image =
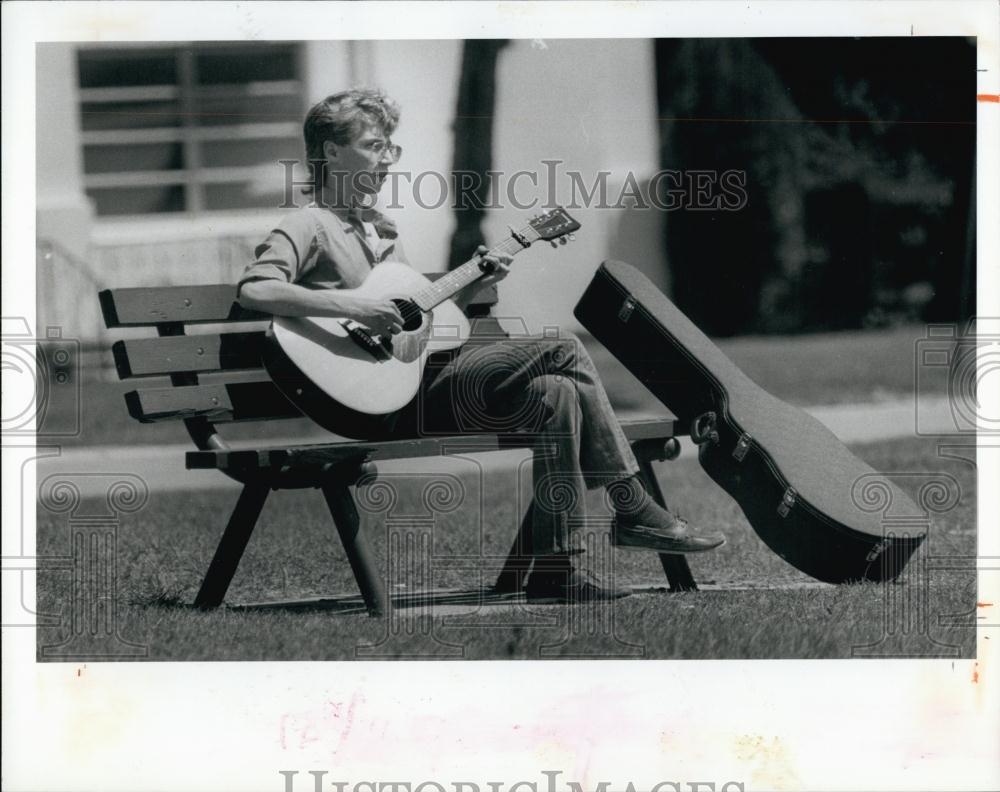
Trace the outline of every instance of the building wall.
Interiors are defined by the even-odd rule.
[[[282,214],[274,210],[162,218],[94,219],[83,190],[74,44],[52,44],[39,47],[37,161],[40,324],[61,324],[69,334],[94,342],[104,338],[95,292],[110,285],[157,285],[234,279],[254,246]],[[613,202],[628,171],[640,179],[656,169],[657,143],[652,42],[641,40],[517,40],[499,55],[493,167],[508,177],[519,169],[539,173],[537,190],[522,176],[520,198],[543,202],[548,192],[542,159],[561,159],[560,171],[577,170],[588,186],[600,171],[608,171],[608,194]],[[405,150],[398,168],[413,173],[450,174],[452,163],[452,132],[463,42],[442,41],[308,42],[301,51],[306,104],[350,85],[380,85],[401,104],[404,115],[395,139]],[[586,207],[570,211],[584,225],[575,244],[556,250],[541,245],[520,256],[502,292],[500,313],[522,320],[531,332],[552,324],[573,327],[572,307],[600,261],[611,256],[632,261],[663,282],[662,228],[657,213]],[[421,206],[403,182],[397,195],[399,207],[386,210],[397,220],[413,265],[427,271],[444,269],[455,220],[449,201],[432,208]],[[512,207],[505,205],[487,212],[483,241],[494,243],[536,211]],[[432,203],[439,190],[436,178],[424,178],[422,196]],[[555,198],[569,203],[568,179],[558,178]]]
[[[38,241],[36,261],[38,310],[37,319],[39,333],[44,336],[46,327],[61,327],[67,337],[81,337],[93,334],[99,315],[92,273],[89,268],[93,214],[90,202],[83,192],[82,163],[77,103],[77,81],[75,46],[68,44],[38,44],[36,50],[36,232]],[[93,305],[85,305],[79,295],[94,292]]]
[[[511,174],[519,170],[538,170],[543,160],[560,159],[566,164],[558,170],[578,170],[585,185],[592,185],[600,171],[608,171],[608,199],[613,204],[628,173],[647,179],[657,167],[658,154],[653,50],[652,41],[623,39],[587,40],[557,39],[542,41],[516,40],[501,53],[498,75],[494,168]],[[554,250],[543,244],[522,254],[501,292],[500,313],[524,318],[530,332],[539,332],[546,324],[576,328],[571,310],[601,261],[607,258],[627,259],[651,273],[663,273],[664,266],[658,213],[594,207],[570,210],[582,226],[575,242]],[[495,239],[510,225],[523,223],[525,211],[511,208],[491,212],[486,225],[488,239]],[[556,199],[568,205],[573,197],[567,178],[556,178]],[[539,177],[542,199],[546,196],[547,177]]]
[[[415,174],[414,181],[423,173],[448,174],[452,169],[453,135],[452,124],[455,112],[462,52],[462,42],[454,40],[373,42],[375,68],[370,82],[385,89],[402,106],[401,123],[393,139],[403,146],[404,154],[396,169]],[[415,199],[414,191],[401,185],[398,193],[400,208],[387,210],[397,222],[406,247],[407,255],[414,267],[424,271],[438,271],[446,268],[451,235],[456,223],[448,202],[439,208],[425,208]],[[433,201],[440,192],[436,178],[426,177],[420,182],[421,193]],[[383,190],[382,201],[387,204],[393,198]]]

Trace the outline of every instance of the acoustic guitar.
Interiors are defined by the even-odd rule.
[[[451,297],[489,273],[488,264],[477,256],[434,282],[404,263],[387,261],[375,266],[363,284],[353,292],[359,296],[393,301],[403,318],[402,331],[394,336],[376,335],[358,321],[333,317],[275,317],[264,341],[263,362],[273,381],[300,410],[325,428],[343,436],[358,438],[378,436],[385,427],[384,418],[404,408],[417,394],[429,355],[459,347],[470,337],[470,323]],[[537,241],[564,242],[581,226],[560,206],[536,216],[490,250],[489,254],[515,255]]]

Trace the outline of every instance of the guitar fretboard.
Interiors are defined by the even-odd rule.
[[[413,299],[422,310],[428,311],[487,274],[479,266],[480,259],[473,258],[437,280],[429,286],[415,295]],[[487,254],[515,255],[540,238],[530,224],[513,232],[511,237],[491,248]]]

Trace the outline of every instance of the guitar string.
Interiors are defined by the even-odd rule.
[[[473,258],[413,296],[412,300],[423,310],[429,310],[442,302],[455,293],[484,275],[483,271],[479,268],[479,258]],[[520,243],[516,237],[528,239],[530,244],[542,238],[530,223],[487,252],[487,256],[499,253],[515,254],[528,247]],[[529,238],[529,233],[535,237]]]
[[[415,296],[415,301],[421,304],[426,310],[432,307],[476,280],[484,274],[478,264],[479,258],[469,260],[452,272],[444,276]],[[515,253],[524,248],[514,239],[508,239],[497,245],[486,254],[489,255],[499,253]],[[424,305],[427,298],[433,302],[428,305]]]
[[[426,288],[417,298],[431,298],[436,304],[486,274],[480,268],[478,259],[472,259],[462,265],[454,271],[439,279],[431,286]],[[492,248],[486,255],[501,254],[515,254],[524,248],[514,240],[508,240]]]

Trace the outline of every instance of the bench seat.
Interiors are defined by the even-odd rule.
[[[186,453],[186,468],[220,471],[244,484],[195,599],[195,606],[209,608],[221,605],[270,491],[280,489],[321,488],[368,613],[382,615],[392,608],[383,575],[376,569],[351,488],[377,480],[377,461],[425,458],[533,447],[536,436],[528,433],[498,435],[485,433],[372,440],[306,443],[269,441],[253,447],[232,447],[216,424],[275,421],[303,417],[271,381],[259,358],[267,316],[241,308],[233,284],[111,289],[98,294],[107,328],[148,328],[156,330],[156,338],[129,338],[115,341],[111,351],[117,373],[122,380],[169,382],[131,391],[124,396],[129,415],[143,423],[182,420],[196,448]],[[645,486],[661,504],[663,499],[650,462],[675,458],[679,450],[673,416],[666,411],[655,417],[635,417],[621,423],[638,461]],[[529,507],[493,590],[502,593],[518,593],[532,563],[530,530],[533,505]],[[474,335],[481,339],[507,337],[492,311],[497,301],[496,287],[486,287],[466,307]],[[684,556],[659,555],[672,592],[697,588]]]
[[[349,462],[364,462],[446,455],[455,453],[484,452],[523,448],[531,448],[536,436],[526,432],[513,434],[468,434],[375,441],[348,441],[331,443],[269,446],[247,449],[191,451],[186,453],[186,468],[191,469],[210,469],[241,473],[269,473],[282,469],[333,465]],[[627,419],[620,422],[630,444],[651,441],[663,444],[673,438],[673,417]],[[663,458],[669,458],[670,450],[665,450]]]

